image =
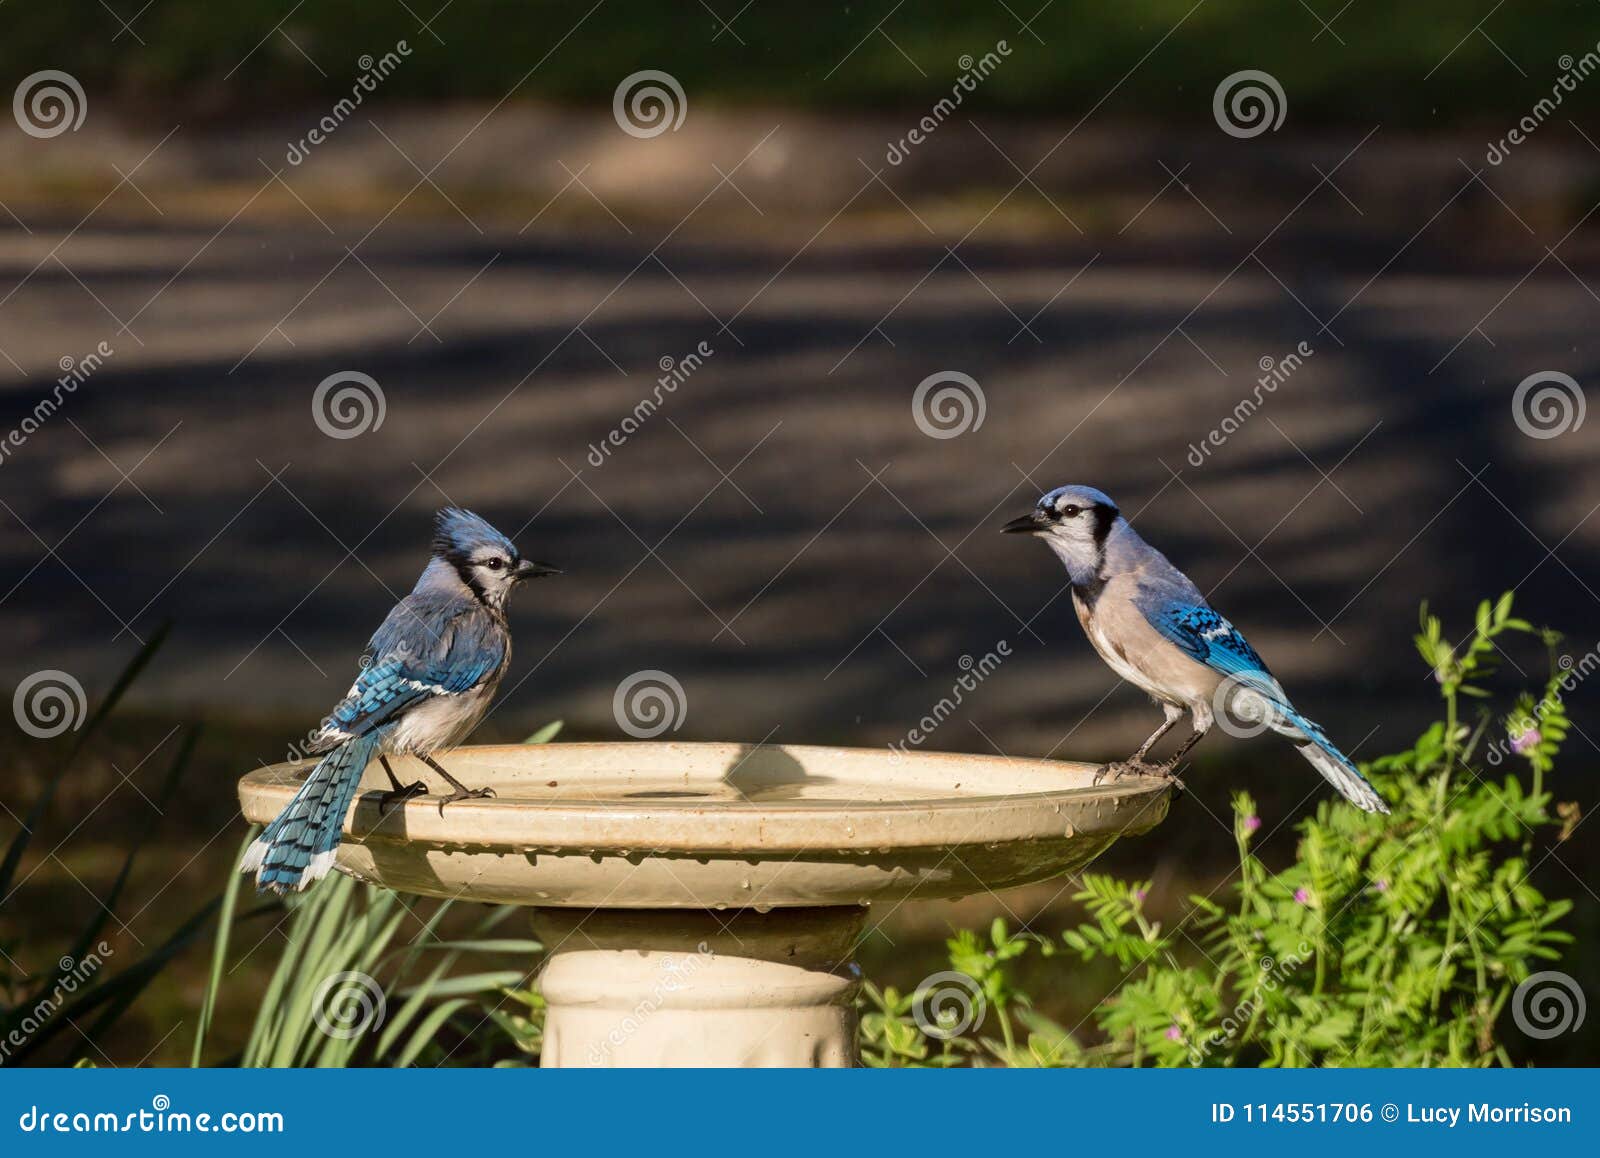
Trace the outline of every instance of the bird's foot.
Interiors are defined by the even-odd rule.
[[[439,802],[439,809],[441,817],[446,804],[468,799],[481,798],[492,798],[497,795],[491,787],[484,787],[476,789],[469,789],[459,786],[455,791],[441,798]]]
[[[398,783],[395,788],[382,794],[378,802],[380,818],[385,817],[396,807],[415,797],[427,795],[427,785],[419,780],[401,787]]]
[[[1114,781],[1129,777],[1154,777],[1164,775],[1163,767],[1134,759],[1109,762],[1096,770],[1093,783],[1099,784],[1108,777]]]

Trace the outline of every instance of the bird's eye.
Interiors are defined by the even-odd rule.
[[[503,559],[496,557],[486,561],[485,565],[492,571],[500,571],[506,563]]]
[[[1061,515],[1066,518],[1076,518],[1082,509],[1076,505],[1069,505],[1061,510]]]

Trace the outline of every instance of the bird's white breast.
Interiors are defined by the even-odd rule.
[[[1074,603],[1088,639],[1109,667],[1119,676],[1158,700],[1192,709],[1198,705],[1206,707],[1221,678],[1219,674],[1190,657],[1151,626],[1130,597],[1131,592],[1110,589],[1121,581],[1114,578],[1092,603],[1074,592]]]
[[[401,753],[429,753],[454,747],[470,733],[482,717],[492,699],[493,684],[485,684],[460,694],[435,696],[417,704],[401,716],[387,746],[390,751]]]

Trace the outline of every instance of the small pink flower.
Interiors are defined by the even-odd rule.
[[[1147,891],[1143,889],[1136,890],[1134,895],[1137,901],[1142,903],[1147,899]]]
[[[1178,1025],[1174,1022],[1166,1031],[1166,1038],[1171,1041],[1179,1041],[1182,1037],[1182,1031]]]
[[[1511,746],[1514,752],[1520,755],[1524,754],[1536,748],[1542,741],[1542,736],[1538,729],[1533,727],[1529,727],[1511,739]]]
[[[1380,893],[1386,893],[1389,888],[1389,881],[1381,878],[1375,882],[1373,888]]]
[[[1301,887],[1296,890],[1293,900],[1298,904],[1307,905],[1310,903],[1311,895],[1305,887]]]
[[[1245,819],[1244,826],[1246,831],[1252,833],[1256,832],[1262,826],[1262,819],[1257,815],[1251,815]]]

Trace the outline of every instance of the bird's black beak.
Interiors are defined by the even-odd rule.
[[[1000,529],[1000,533],[1009,534],[1036,534],[1048,528],[1048,520],[1040,511],[1036,510],[1028,514],[1012,520],[1003,525]]]
[[[515,570],[515,575],[519,582],[535,578],[562,574],[561,570],[546,564],[522,558],[518,563]]]

